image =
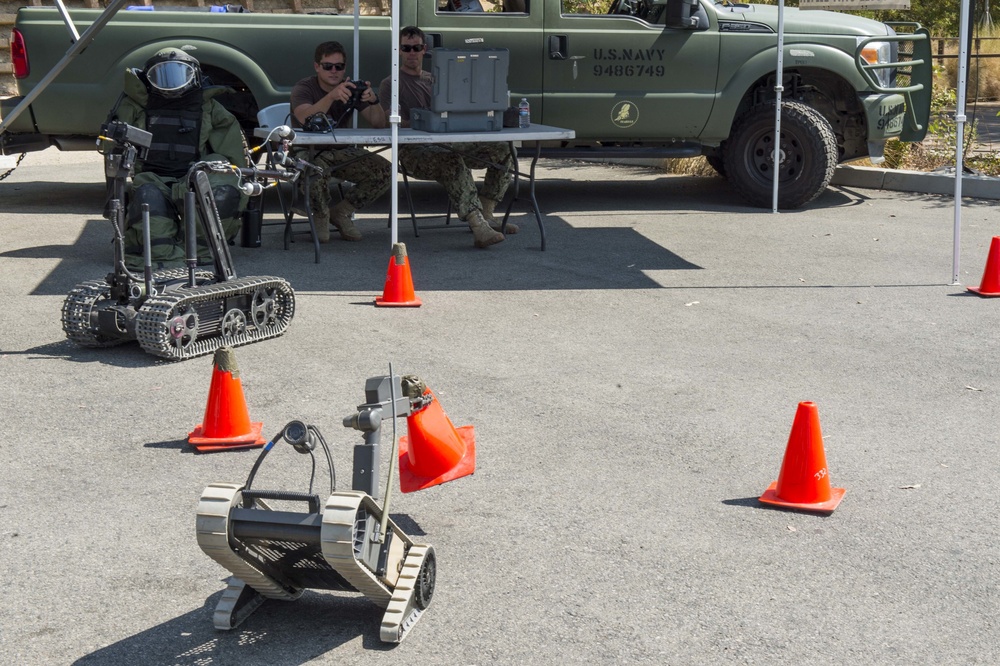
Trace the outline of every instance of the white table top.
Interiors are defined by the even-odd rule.
[[[544,141],[570,139],[575,138],[575,130],[537,124],[533,124],[527,128],[504,128],[498,131],[460,132],[430,132],[405,128],[398,129],[398,144],[407,144],[530,141]],[[365,129],[341,128],[329,133],[309,133],[296,130],[295,137],[291,144],[296,146],[323,145],[382,145],[391,144],[391,129]],[[268,128],[258,128],[254,130],[254,137],[267,139],[272,130]]]

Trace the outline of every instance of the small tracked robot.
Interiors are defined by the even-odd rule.
[[[431,603],[437,570],[434,548],[414,542],[389,518],[388,506],[396,456],[395,416],[407,416],[423,408],[431,399],[419,378],[393,376],[390,366],[390,375],[368,379],[365,386],[366,402],[344,420],[344,426],[361,431],[365,441],[354,449],[353,491],[337,491],[334,467],[326,441],[316,427],[292,420],[263,449],[244,484],[216,483],[204,489],[197,511],[197,541],[204,552],[233,574],[213,614],[215,628],[228,631],[238,625],[267,599],[296,600],[306,588],[359,592],[385,611],[380,630],[381,641],[399,644]],[[312,456],[315,471],[315,449],[318,442],[327,458],[330,481],[329,496],[324,505],[312,490],[314,479],[311,475],[308,492],[253,489],[253,480],[270,449],[283,440],[297,451]],[[393,419],[393,448],[384,501],[378,505],[379,455],[382,420]],[[270,504],[277,501],[296,503],[306,510],[278,510]]]
[[[142,207],[145,264],[142,277],[131,272],[125,265],[124,238],[125,228],[124,197],[125,181],[137,158],[150,144],[152,134],[116,120],[102,127],[102,135],[117,146],[105,162],[112,193],[104,216],[114,224],[114,269],[105,279],[82,282],[69,292],[62,309],[62,327],[69,339],[84,347],[111,347],[136,339],[144,351],[171,360],[182,360],[211,353],[221,346],[238,346],[282,335],[294,316],[294,292],[286,280],[276,277],[237,277],[207,175],[208,172],[237,173],[242,181],[241,189],[250,196],[260,195],[267,180],[295,180],[299,171],[239,168],[224,162],[197,162],[189,169],[184,206],[187,268],[152,271],[148,205]],[[213,257],[214,270],[198,269],[195,224],[199,221]]]

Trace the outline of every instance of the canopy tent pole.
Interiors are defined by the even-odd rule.
[[[359,71],[360,65],[360,46],[359,42],[360,30],[360,0],[354,0],[354,21],[353,26],[354,32],[353,57],[352,80],[357,81],[360,75]],[[359,111],[352,114],[354,128],[358,128],[358,123]]]
[[[783,86],[783,53],[784,31],[784,0],[779,0],[778,15],[777,56],[775,91],[776,104],[775,133],[772,174],[773,178],[772,213],[778,213],[779,180],[779,169],[781,154],[780,136],[781,128],[781,110]]]
[[[961,220],[962,190],[964,165],[963,161],[964,137],[967,79],[967,63],[969,40],[969,0],[962,0],[960,15],[960,37],[959,64],[957,85],[956,118],[957,127],[956,136],[956,153],[954,209],[953,246],[953,267],[951,284],[959,285],[960,259]]]
[[[395,176],[398,172],[398,129],[400,122],[398,99],[399,85],[399,33],[400,29],[399,20],[400,0],[391,0],[391,95],[389,120],[391,131],[391,173]],[[391,247],[398,242],[398,193],[399,185],[398,178],[391,190]]]

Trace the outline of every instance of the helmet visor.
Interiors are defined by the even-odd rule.
[[[179,92],[190,86],[196,78],[196,72],[194,66],[187,62],[173,60],[157,63],[148,68],[146,72],[147,79],[151,85],[163,93]]]

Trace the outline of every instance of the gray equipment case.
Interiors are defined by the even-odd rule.
[[[509,94],[507,84],[509,64],[509,51],[505,49],[464,50],[460,49],[434,49],[431,54],[431,73],[434,79],[430,109],[411,109],[410,124],[415,129],[433,132],[498,131],[503,128],[503,112],[509,105]]]
[[[503,126],[503,113],[491,111],[453,112],[444,112],[436,113],[423,108],[411,109],[410,119],[411,127],[419,130],[431,132],[457,132],[500,131]]]

